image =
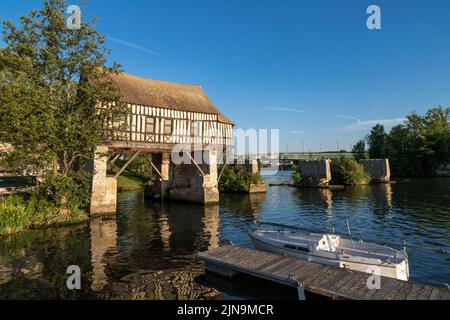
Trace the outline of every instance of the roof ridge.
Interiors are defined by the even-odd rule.
[[[201,85],[194,85],[162,80],[157,80],[134,75],[121,71],[117,73],[110,73],[109,76],[112,81],[116,83],[121,94],[124,102],[141,105],[150,106],[183,111],[207,113],[218,115],[218,121],[235,125],[234,123],[223,115],[209,98],[206,94]]]

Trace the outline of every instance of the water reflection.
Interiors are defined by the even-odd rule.
[[[414,245],[450,251],[450,184],[448,180],[430,179],[422,181],[410,181],[332,190],[322,189],[297,189],[285,186],[268,187],[268,193],[246,195],[238,194],[222,195],[220,205],[202,206],[193,204],[172,202],[164,203],[145,200],[142,192],[127,192],[119,194],[117,215],[109,218],[95,219],[86,224],[61,228],[31,231],[0,239],[0,299],[92,299],[209,299],[226,296],[226,290],[219,292],[221,286],[202,282],[203,266],[193,260],[193,252],[214,248],[229,239],[239,245],[252,246],[246,232],[258,221],[269,221],[296,226],[304,226],[325,230],[335,229],[338,233],[348,233],[346,221],[350,224],[352,234],[374,239],[396,242],[405,240]],[[409,250],[411,281],[440,285],[444,282],[450,283],[450,255],[446,253],[439,254],[430,250]],[[74,264],[79,265],[82,272],[82,290],[68,290],[65,285],[67,279],[66,268]],[[232,295],[240,295],[234,291]]]
[[[301,201],[301,205],[314,206],[312,207],[321,208],[325,214],[330,216],[332,214],[333,202],[333,191],[329,189],[323,188],[299,188],[301,189],[296,189],[295,194]]]
[[[115,275],[99,294],[104,298],[123,299],[202,299],[218,297],[219,293],[216,289],[205,287],[195,280],[204,273],[203,266],[193,261],[193,252],[217,247],[219,243],[219,205],[201,206],[185,203],[166,203],[147,201],[141,196],[123,194],[121,199],[133,197],[134,201],[127,201],[121,202],[121,212],[134,212],[130,215],[118,215],[119,226],[117,240],[117,249],[112,250],[109,246],[109,253],[102,259],[106,274]],[[134,237],[138,231],[139,237]]]
[[[91,250],[92,279],[91,289],[94,291],[101,291],[108,282],[108,277],[105,272],[105,264],[103,260],[106,253],[110,250],[116,248],[117,244],[117,224],[115,218],[111,219],[94,218],[90,222]]]
[[[266,197],[266,193],[253,193],[251,194],[227,194],[221,198],[221,202],[220,205],[228,211],[237,215],[244,217],[252,217],[251,221],[256,221],[259,215],[263,208]]]

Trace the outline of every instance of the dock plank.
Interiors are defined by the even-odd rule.
[[[431,295],[432,291],[433,288],[431,287],[425,286],[418,296],[418,300],[428,300]]]
[[[204,252],[196,253],[195,259],[206,262],[206,269],[210,268],[214,272],[213,266],[232,271],[230,275],[239,272],[297,288],[298,284],[302,285],[304,290],[334,299],[375,300],[413,299],[450,300],[450,291],[445,288],[437,288],[421,284],[413,283],[385,277],[381,277],[380,289],[369,289],[367,282],[370,274],[348,270],[341,268],[322,265],[277,254],[231,245],[227,245]]]
[[[374,300],[383,300],[383,299],[395,284],[397,284],[397,282],[395,279],[389,278],[382,278],[381,281],[380,289],[376,289],[375,288],[376,292],[372,297]]]
[[[424,289],[425,285],[413,283],[412,282],[410,290],[407,295],[406,300],[417,300],[419,296],[421,291]]]
[[[442,295],[442,290],[441,290],[438,288],[433,288],[432,291],[431,296],[430,294],[429,300],[440,300],[440,299]]]

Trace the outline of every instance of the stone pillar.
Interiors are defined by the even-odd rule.
[[[366,172],[371,178],[371,182],[386,183],[390,181],[390,167],[388,159],[361,159],[360,162]]]
[[[113,177],[107,177],[107,158],[106,154],[108,147],[103,145],[96,147],[94,157],[92,160],[91,171],[92,176],[91,179],[91,188],[90,211],[91,214],[116,213],[117,195],[117,180]]]
[[[203,165],[205,176],[204,176],[202,188],[203,188],[203,203],[218,203],[219,201],[218,181],[217,158],[217,150],[210,149],[212,150],[204,150],[204,156],[205,164]]]
[[[161,156],[161,193],[163,196],[163,198],[165,198],[167,194],[167,190],[169,186],[169,179],[170,159],[170,153],[163,153]]]
[[[259,173],[258,159],[250,159],[245,161],[245,167],[247,171],[253,175],[255,175]],[[257,181],[259,182],[250,184],[249,189],[249,193],[262,193],[266,192],[266,185],[264,181]]]
[[[155,157],[156,163],[154,163],[156,167],[160,170],[161,176],[160,178],[159,176],[159,191],[163,199],[167,197],[167,195],[169,184],[169,180],[170,158],[170,153],[163,153],[159,154],[156,154]]]
[[[251,173],[253,174],[257,174],[259,171],[258,165],[258,161],[255,159],[250,159],[245,161],[246,170]]]
[[[214,203],[218,203],[219,199],[218,185],[217,176],[218,178],[217,167],[217,150],[204,150],[195,152],[193,157],[195,161],[200,168],[202,172],[197,168],[195,163],[174,165],[173,176],[170,185],[170,199],[187,201],[207,204]],[[203,156],[199,156],[201,151]]]
[[[302,180],[301,184],[307,186],[324,186],[328,185],[331,180],[331,173],[330,160],[299,160],[296,164],[300,172]]]

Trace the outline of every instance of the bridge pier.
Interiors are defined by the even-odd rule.
[[[146,190],[146,195],[157,196],[163,199],[169,198],[173,200],[179,200],[207,204],[219,203],[217,160],[217,150],[199,150],[187,155],[191,159],[191,163],[174,164],[171,160],[169,152],[157,153],[152,154],[151,164],[157,177],[153,185]],[[91,162],[90,170],[91,174],[91,186],[90,211],[91,215],[116,212],[117,204],[117,177],[131,161],[132,157],[115,176],[107,176],[108,146],[101,145],[96,148],[94,156]]]
[[[172,164],[173,169],[170,176],[170,199],[179,200],[207,204],[218,203],[219,199],[217,166],[217,150],[209,150],[195,151],[193,154],[189,153],[188,156],[192,163]]]
[[[155,168],[156,174],[155,173],[156,179],[155,184],[153,188],[153,192],[158,194],[162,199],[168,198],[168,191],[170,179],[169,173],[170,167],[170,153],[156,153],[152,155],[152,162]]]
[[[90,170],[92,175],[91,180],[90,215],[106,213],[112,213],[116,212],[117,200],[117,178],[107,176],[107,153],[109,147],[102,145],[95,148],[94,156],[91,162]]]
[[[390,182],[390,167],[388,159],[362,159],[358,162],[363,165],[364,169],[369,175],[371,178],[371,182],[386,183]]]
[[[329,159],[325,160],[299,160],[295,162],[300,172],[302,179],[299,185],[312,187],[327,186],[331,180],[331,163]]]

